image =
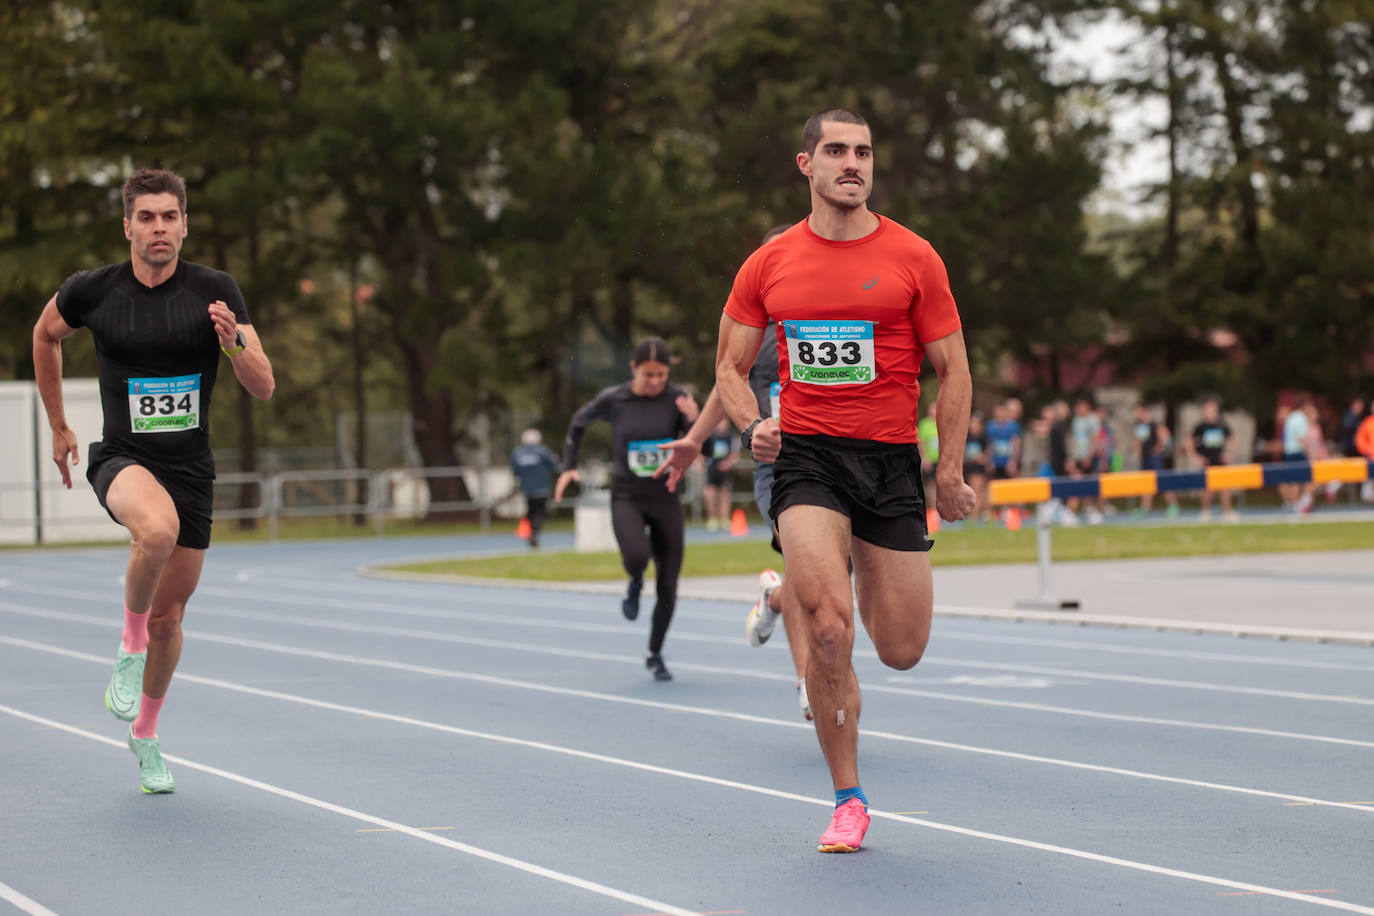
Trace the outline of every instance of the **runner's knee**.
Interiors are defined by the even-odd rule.
[[[185,607],[183,603],[164,610],[155,608],[148,618],[148,632],[150,642],[166,643],[172,641],[180,633],[182,616]]]
[[[927,641],[925,637],[913,636],[896,643],[889,643],[876,646],[877,654],[884,665],[897,670],[907,670],[915,666],[920,660],[923,655]]]
[[[131,528],[132,542],[133,549],[157,560],[165,561],[172,553],[176,546],[179,535],[179,522],[175,514],[168,517],[151,520],[137,525]]]
[[[853,641],[853,632],[852,623],[841,614],[822,610],[814,614],[810,627],[810,640],[813,656],[823,662],[848,665]]]

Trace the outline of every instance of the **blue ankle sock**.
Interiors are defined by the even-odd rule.
[[[866,808],[869,804],[867,799],[861,788],[856,786],[852,788],[840,790],[835,790],[836,808],[853,798],[858,798]]]

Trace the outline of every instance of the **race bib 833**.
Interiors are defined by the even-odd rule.
[[[831,385],[868,384],[876,377],[873,323],[865,321],[814,321],[786,320],[784,324],[792,380],[803,384]]]
[[[133,433],[159,433],[183,431],[199,427],[200,401],[200,374],[175,377],[131,379],[127,381],[130,416],[130,427]]]

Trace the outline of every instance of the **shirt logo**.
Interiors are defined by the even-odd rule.
[[[863,289],[866,290],[872,289],[878,282],[879,278],[875,276],[870,279],[870,280],[863,284]]]

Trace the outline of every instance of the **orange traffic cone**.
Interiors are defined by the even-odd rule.
[[[1010,507],[1005,511],[1005,526],[1008,531],[1016,531],[1020,530],[1022,523],[1020,508]]]
[[[532,531],[532,527],[528,517],[522,517],[517,526],[515,534],[517,538],[524,539],[530,538]]]
[[[748,526],[744,510],[736,508],[732,514],[730,534],[735,537],[741,537],[748,534]]]
[[[932,508],[927,510],[927,526],[929,534],[934,534],[938,532],[940,528],[941,520],[937,510]]]

